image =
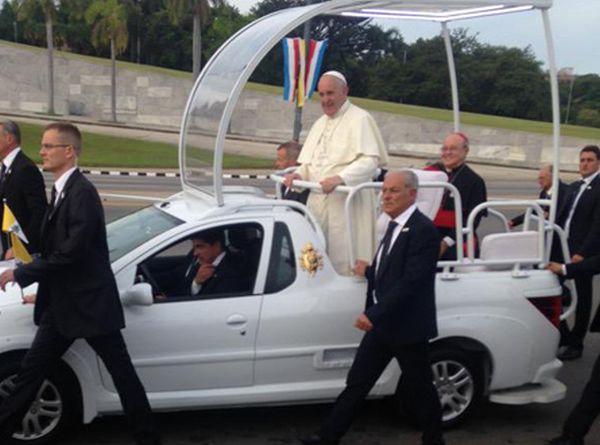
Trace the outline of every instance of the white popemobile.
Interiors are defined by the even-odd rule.
[[[448,43],[447,21],[534,9],[541,10],[548,42],[555,123],[555,153],[558,149],[557,87],[547,10],[552,0],[440,0],[384,1],[339,0],[279,11],[251,23],[222,46],[205,67],[190,96],[181,131],[180,156],[183,192],[107,225],[111,261],[122,296],[127,323],[124,335],[134,362],[155,411],[224,407],[308,403],[332,401],[341,391],[361,334],[352,324],[365,303],[365,282],[336,274],[327,256],[323,235],[311,214],[299,203],[268,198],[257,188],[223,186],[221,166],[223,145],[233,109],[250,74],[265,55],[282,37],[305,21],[320,14],[384,15],[440,22]],[[535,266],[546,260],[552,225],[537,224],[544,201],[486,202],[474,210],[467,222],[467,255],[459,245],[459,260],[442,264],[436,279],[439,336],[432,341],[432,366],[447,425],[463,420],[481,399],[504,404],[546,403],[562,399],[567,388],[555,378],[562,365],[555,357],[559,339],[558,324],[573,308],[561,314],[561,286],[551,273]],[[121,411],[119,399],[106,369],[85,342],[76,342],[45,382],[14,439],[15,443],[42,443],[54,437],[71,420],[90,422],[97,416]],[[211,227],[223,231],[227,248],[241,259],[240,276],[248,285],[244,291],[200,298],[170,291],[181,279],[190,261],[191,237]],[[10,390],[19,362],[35,335],[31,305],[21,305],[21,290],[13,286],[0,296],[0,399]],[[522,232],[488,234],[481,242],[481,258],[474,260],[472,227],[475,214],[485,208],[503,218],[496,209],[510,205],[524,206],[528,220]],[[454,189],[434,176],[423,176],[423,188],[419,194],[419,207],[429,215],[435,215],[443,187]],[[383,397],[396,395],[400,371],[393,361],[375,386],[370,396]],[[197,144],[214,148],[213,165],[202,164]],[[459,125],[456,80],[449,50],[456,130]],[[350,204],[357,189],[342,188]],[[381,187],[373,182],[360,187]]]

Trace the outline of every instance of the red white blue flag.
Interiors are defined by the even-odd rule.
[[[306,59],[306,52],[304,40],[299,38],[286,38],[282,40],[283,52],[284,76],[284,100],[291,102],[296,101],[297,107],[302,107],[305,99],[311,97],[317,85],[319,75],[324,54],[327,47],[327,40],[321,41],[317,41],[311,40],[308,53],[308,62]]]

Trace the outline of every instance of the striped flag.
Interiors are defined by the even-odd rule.
[[[327,47],[327,40],[319,41],[311,40],[308,53],[308,60],[306,60],[306,50],[304,40],[299,38],[286,38],[282,40],[283,51],[284,75],[284,100],[290,102],[296,101],[297,107],[303,107],[305,99],[310,98],[316,88],[324,54]]]
[[[322,63],[328,44],[328,40],[326,39],[322,41],[311,40],[310,42],[308,59],[306,72],[305,89],[305,97],[310,99],[316,89]]]

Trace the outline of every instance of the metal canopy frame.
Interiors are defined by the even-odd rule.
[[[449,71],[455,132],[460,130],[460,111],[457,80],[448,26],[449,22],[534,10],[541,12],[547,48],[553,117],[554,173],[553,186],[558,187],[560,129],[558,85],[554,49],[548,10],[553,5],[553,0],[402,0],[376,1],[354,0],[335,0],[327,2],[277,11],[251,23],[239,31],[220,47],[204,68],[194,85],[183,116],[179,144],[179,159],[183,189],[203,199],[212,199],[219,206],[224,205],[222,173],[223,147],[233,112],[245,84],[259,63],[280,40],[303,23],[321,14],[382,18],[398,20],[418,20],[440,22],[445,45]],[[211,182],[208,186],[197,183],[188,164],[193,154],[188,148],[188,133],[195,131],[209,136],[214,149]],[[549,220],[551,224],[555,221],[557,195],[553,194]]]

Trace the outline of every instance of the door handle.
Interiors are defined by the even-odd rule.
[[[248,321],[246,317],[242,315],[238,314],[233,314],[228,317],[226,321],[227,325],[234,327],[240,327],[246,324]]]

